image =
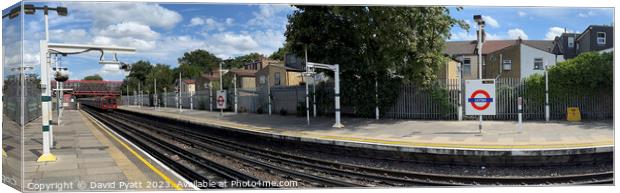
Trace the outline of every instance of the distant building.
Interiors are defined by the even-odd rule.
[[[489,78],[506,77],[515,78],[525,78],[535,73],[542,72],[544,65],[552,65],[559,61],[563,61],[562,57],[556,61],[556,54],[552,54],[553,46],[553,41],[539,40],[526,40],[518,39],[516,40],[488,40],[484,42],[482,49],[482,78]],[[461,71],[463,79],[478,79],[478,72],[477,41],[458,41],[446,42],[444,49],[444,53],[458,62],[447,63],[447,65],[456,65],[461,62]],[[456,68],[451,66],[444,68],[448,70]]]
[[[196,91],[196,81],[191,79],[183,79],[181,83],[181,92],[186,93],[195,93]],[[179,79],[176,79],[175,83],[175,87],[179,88],[178,87],[179,83]]]
[[[563,55],[563,59],[570,59],[575,57],[582,53],[593,51],[608,52],[613,51],[613,26],[599,25],[590,25],[581,33],[564,33],[556,37],[553,42],[554,44],[552,52],[559,55]]]

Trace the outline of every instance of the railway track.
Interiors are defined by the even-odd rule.
[[[174,145],[167,141],[152,136],[133,128],[133,126],[123,122],[118,119],[111,116],[107,113],[102,113],[88,108],[84,108],[86,112],[106,125],[124,137],[133,142],[152,155],[185,177],[191,182],[199,182],[205,184],[219,184],[216,182],[223,180],[256,181],[258,179],[228,167],[198,156],[193,153]],[[180,163],[178,159],[174,159],[169,155],[177,155],[188,163]],[[217,186],[212,186],[211,188],[224,188]]]
[[[391,170],[349,164],[323,160],[274,151],[268,149],[255,147],[228,139],[224,139],[220,136],[212,136],[203,131],[198,131],[192,128],[185,128],[170,123],[158,122],[133,114],[120,112],[114,112],[112,116],[117,120],[139,126],[153,132],[169,137],[193,147],[207,151],[215,152],[251,164],[309,181],[316,185],[341,187],[358,186],[410,186],[423,185],[427,186],[438,185],[448,186],[469,185],[566,185],[609,183],[613,182],[613,172],[594,173],[581,175],[548,176],[506,177],[462,176]]]

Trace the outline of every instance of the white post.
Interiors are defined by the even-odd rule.
[[[380,116],[379,105],[378,86],[378,77],[377,79],[378,74],[376,74],[375,79],[375,104],[376,102],[375,107],[375,119],[378,120],[379,120]]]
[[[181,72],[179,72],[179,82],[178,89],[179,87],[178,92],[178,100],[179,112],[182,112],[182,79]]]
[[[313,98],[313,116],[315,117],[317,116],[317,112],[316,95],[316,74],[313,74],[312,79],[313,77],[313,90],[312,94]]]
[[[138,89],[138,106],[140,109],[143,104],[141,85],[141,82],[139,82]]]
[[[212,104],[213,94],[212,83],[210,80],[209,85],[209,105],[210,111],[213,111],[213,102]]]
[[[518,126],[517,130],[519,134],[520,133],[523,131],[522,120],[522,111],[523,113],[522,106],[522,97],[518,97]]]
[[[167,94],[167,89],[166,87],[162,88],[164,89],[164,93],[162,95],[164,106],[164,108],[167,108],[167,96],[166,98]]]
[[[480,23],[478,23],[479,28],[478,29],[478,43],[477,47],[478,51],[478,76],[481,81],[482,79],[482,47],[483,43],[482,40],[482,31],[483,25]],[[479,115],[479,132],[482,133],[482,123],[483,119],[482,115]]]
[[[462,93],[462,68],[460,61],[457,65],[457,68],[459,72],[459,73],[457,77],[458,86],[457,84],[458,92],[458,110],[457,108],[458,116],[458,121],[462,121],[463,117],[463,111],[462,102],[463,98]]]
[[[269,81],[270,77],[269,79],[269,73],[266,78],[267,80],[267,84],[268,100],[268,111],[269,115],[272,115],[272,107],[271,94]]]
[[[220,87],[220,91],[223,90],[223,73],[222,66],[223,62],[220,62],[219,71],[220,81],[219,83]],[[220,116],[223,116],[223,108],[220,108]]]
[[[41,96],[42,102],[41,106],[42,110],[42,124],[43,152],[41,156],[37,160],[37,162],[47,162],[56,161],[56,156],[53,155],[50,150],[51,146],[50,139],[51,135],[50,134],[50,117],[49,113],[50,109],[48,104],[51,100],[50,91],[49,93],[50,82],[48,81],[49,71],[49,66],[50,64],[47,44],[47,40],[40,40],[40,51],[41,79],[41,83],[42,91]],[[47,27],[47,19],[45,19],[46,25]],[[47,14],[45,17],[47,18]]]
[[[154,78],[154,103],[155,101],[154,109],[158,109],[159,103],[158,103],[157,88],[156,90],[157,86],[156,78]]]
[[[309,88],[308,84],[309,84],[307,80],[308,79],[310,78],[309,74],[305,74],[308,76],[304,76],[307,78],[305,82],[306,82],[305,87],[305,95],[306,109],[307,121],[307,125],[310,125],[310,115],[309,110],[310,112],[309,101]]]
[[[334,70],[335,76],[334,74],[335,80],[335,86],[334,90],[335,98],[335,115],[336,121],[333,127],[338,128],[343,128],[344,126],[345,125],[341,124],[341,118],[340,99],[340,83],[339,85],[340,80],[339,75],[340,74],[339,69],[339,65],[337,64],[335,64],[335,72]]]
[[[549,91],[548,82],[548,65],[545,65],[545,119],[548,123],[550,120],[550,109],[549,100],[549,96],[548,89]]]
[[[307,125],[310,125],[310,117],[309,110],[310,112],[309,101],[309,83],[308,79],[310,78],[310,74],[307,74],[309,72],[307,54],[307,46],[304,46],[305,60],[306,66],[306,76],[304,76],[305,78],[305,95],[306,109],[307,121]]]
[[[194,95],[193,91],[191,91],[189,92],[190,96],[190,110],[193,110],[193,99]]]
[[[56,84],[60,84],[60,101],[59,112],[58,125],[62,124],[61,123],[62,114],[64,110],[64,83],[62,82]]]
[[[238,112],[238,102],[237,85],[237,74],[234,74],[233,82],[234,90],[233,89],[234,95],[234,113],[237,114]]]

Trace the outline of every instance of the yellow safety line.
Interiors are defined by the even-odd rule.
[[[465,148],[496,149],[539,149],[562,148],[586,148],[594,146],[606,146],[613,145],[613,140],[580,143],[558,144],[524,144],[506,145],[496,144],[476,145],[462,144],[440,143],[417,142],[411,141],[403,141],[369,138],[349,137],[329,135],[316,135],[308,132],[302,133],[295,131],[285,131],[278,133],[269,132],[269,130],[282,131],[278,129],[267,127],[258,127],[221,120],[207,118],[201,119],[195,119],[197,121],[208,125],[230,127],[237,129],[272,134],[283,136],[312,138],[317,139],[345,140],[353,142],[358,142],[375,143],[385,145],[404,145],[410,147],[442,148]],[[174,115],[178,118],[190,119],[190,120],[195,118],[190,116],[186,117],[182,117],[182,115],[166,112],[160,112],[167,114]],[[144,113],[133,109],[123,108],[124,109],[140,113]],[[154,113],[151,115],[160,116],[166,116],[164,115],[158,115]],[[210,122],[204,122],[204,120],[208,121]]]
[[[106,129],[103,129],[103,128],[99,123],[95,122],[95,124],[99,125],[99,127],[116,141],[124,147],[129,151],[144,164],[163,179],[167,182],[171,184],[176,190],[182,190],[182,189],[178,184],[173,181],[166,175],[158,169],[155,167],[140,155],[134,150],[125,143],[110,132]]]

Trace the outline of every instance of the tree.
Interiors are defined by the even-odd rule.
[[[291,52],[291,47],[290,43],[286,43],[276,51],[272,53],[269,57],[269,59],[276,60],[282,60],[282,62],[285,58],[285,55],[289,52]]]
[[[147,76],[146,79],[147,80],[145,89],[152,93],[154,92],[154,87],[155,79],[157,82],[157,91],[160,92],[164,92],[163,88],[167,88],[167,91],[172,91],[175,87],[174,83],[176,79],[176,77],[173,71],[170,67],[169,65],[161,64],[156,64]]]
[[[84,77],[83,80],[103,80],[103,78],[98,74],[94,74],[96,75],[92,75]]]
[[[198,49],[193,51],[184,53],[183,57],[178,58],[178,62],[180,66],[186,65],[185,70],[194,69],[200,69],[201,72],[209,72],[217,68],[222,60],[211,53],[202,49]]]
[[[146,84],[148,74],[150,74],[153,67],[149,61],[141,60],[132,64],[131,63],[131,68],[130,73],[125,79],[123,82],[122,87],[124,93],[132,93],[132,95],[134,90],[136,90],[140,86],[141,90],[147,89],[145,87],[145,82]],[[127,86],[130,86],[129,91],[127,90]]]
[[[238,56],[232,59],[224,60],[224,68],[229,68],[227,69],[234,68],[242,68],[244,64],[246,64],[253,61],[259,60],[263,58],[265,58],[265,56],[259,53],[253,52],[255,53],[245,54],[247,55]]]
[[[374,99],[374,83],[376,79],[381,85],[378,92],[382,94],[378,106],[387,106],[392,104],[397,94],[400,82],[411,82],[421,86],[430,87],[436,78],[435,72],[438,66],[445,58],[442,53],[443,44],[449,36],[451,27],[458,25],[466,29],[469,28],[465,22],[450,17],[448,8],[442,7],[380,7],[348,6],[344,7],[334,6],[297,6],[298,10],[289,16],[289,22],[285,34],[287,43],[291,46],[291,51],[300,56],[304,56],[304,47],[307,47],[309,61],[333,64],[340,64],[344,103],[353,106],[359,115],[371,115],[376,103]]]

